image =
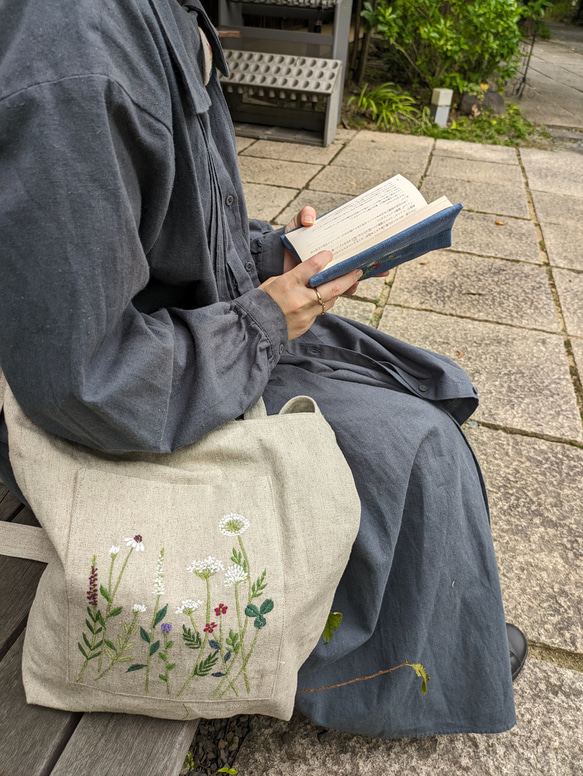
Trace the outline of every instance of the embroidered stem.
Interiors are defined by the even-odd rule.
[[[136,631],[136,623],[139,613],[135,612],[132,621],[127,629],[125,637],[118,648],[108,667],[95,677],[94,681],[101,679],[104,675],[108,673],[115,664],[123,658],[123,663],[131,659],[129,656],[123,656],[123,653],[128,646],[129,640]]]
[[[250,649],[245,658],[242,665],[234,679],[229,683],[231,687],[237,680],[241,674],[245,672],[247,663],[251,656],[255,646],[259,633],[259,629],[257,629]],[[219,694],[219,700],[228,691],[229,687],[227,687],[223,692]],[[247,684],[247,692],[250,693],[249,688]]]
[[[148,650],[146,666],[145,693],[149,693],[149,677],[151,664],[152,648],[151,640],[154,633],[160,598],[160,595],[157,595],[150,631],[148,633]]]

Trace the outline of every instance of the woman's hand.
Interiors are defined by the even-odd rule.
[[[339,296],[354,291],[362,274],[362,270],[356,270],[318,287],[318,292],[323,303],[322,305],[316,291],[308,286],[310,278],[325,267],[333,257],[331,251],[322,251],[307,260],[298,264],[294,258],[294,267],[286,271],[282,275],[270,278],[258,287],[266,293],[277,303],[286,318],[289,340],[293,340],[307,331],[318,316],[331,309]]]

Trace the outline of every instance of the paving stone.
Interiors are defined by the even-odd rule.
[[[273,221],[281,211],[298,194],[297,189],[289,189],[280,187],[249,183],[244,183],[243,186],[248,212],[249,218],[267,221]]]
[[[552,331],[559,331],[559,324],[545,268],[526,264],[444,251],[433,252],[399,267],[389,298],[390,303],[407,307],[418,308],[484,320]]]
[[[507,620],[515,624],[525,632],[529,640],[576,652],[583,652],[583,624],[581,616],[583,609],[583,525],[581,518],[583,511],[583,450],[572,446],[478,427],[464,429],[482,467],[487,487],[492,517],[492,529],[496,550]]]
[[[338,194],[326,192],[315,191],[311,189],[301,191],[297,197],[291,202],[288,208],[280,215],[278,220],[282,224],[287,225],[303,207],[309,205],[315,208],[317,215],[322,215],[338,207],[351,199],[351,196],[344,194]]]
[[[469,160],[495,162],[505,164],[519,165],[516,150],[510,147],[490,145],[453,140],[439,139],[435,143],[434,156],[454,157]]]
[[[329,731],[322,736],[322,728],[313,725],[297,712],[289,722],[258,716],[252,718],[251,729],[234,763],[239,773],[257,776],[313,776],[317,774],[334,774],[341,776],[458,776],[465,773],[474,776],[581,776],[581,752],[583,748],[581,709],[583,702],[583,674],[537,660],[529,660],[514,687],[518,723],[510,732],[494,735],[447,735],[416,739],[384,740]]]
[[[385,178],[402,170],[414,170],[417,176],[422,175],[425,171],[429,157],[429,152],[417,153],[400,152],[377,143],[370,143],[364,144],[353,142],[336,156],[331,165],[345,167],[374,170],[378,169],[386,172]]]
[[[524,166],[530,189],[534,191],[542,191],[562,195],[566,194],[574,197],[583,198],[583,156],[569,151],[564,151],[560,153],[535,149],[521,149],[520,155]]]
[[[545,248],[551,265],[573,269],[583,270],[583,227],[580,223],[564,224],[563,225],[542,223],[541,227],[545,244]]]
[[[337,127],[336,132],[336,140],[341,142],[346,143],[352,140],[358,134],[357,130],[350,129],[346,129],[341,127]]]
[[[576,336],[583,337],[583,274],[567,270],[555,269],[553,273],[558,292],[568,334]]]
[[[571,343],[581,383],[583,384],[583,339],[578,339],[572,338]]]
[[[497,185],[514,187],[522,185],[522,173],[519,167],[501,163],[468,160],[452,157],[439,156],[435,155],[432,159],[428,172],[432,177],[451,178],[472,182],[492,183]]]
[[[534,225],[530,222],[505,216],[501,218],[495,215],[480,214],[462,211],[458,216],[453,231],[452,248],[456,250],[501,258],[514,259],[527,262],[538,263],[542,261],[537,234]],[[500,220],[504,221],[501,226],[495,223]]]
[[[386,150],[391,149],[399,153],[428,153],[433,149],[434,141],[432,138],[394,133],[368,130],[362,130],[357,133],[354,139],[350,142],[350,147],[354,147],[359,146],[364,148],[375,147],[382,147]]]
[[[393,175],[399,173],[411,181],[414,185],[419,186],[422,173],[421,165],[415,169],[409,169],[398,167],[393,168],[387,167],[381,170],[377,169],[353,168],[331,165],[322,170],[309,184],[309,189],[332,192],[349,194],[353,196],[360,194],[381,183]]]
[[[580,224],[583,223],[583,201],[579,198],[567,195],[559,195],[546,192],[541,192],[533,191],[532,194],[536,214],[539,222],[545,222],[566,225]]]
[[[359,282],[358,290],[355,296],[369,301],[376,302],[384,290],[387,280],[391,280],[394,276],[396,270],[392,270],[388,278],[382,277],[375,277]]]
[[[272,185],[277,183],[285,187],[301,189],[322,169],[322,165],[316,165],[294,162],[259,158],[239,155],[239,166],[242,180],[246,183],[255,183]]]
[[[251,156],[269,159],[283,160],[322,165],[328,164],[345,145],[337,140],[324,148],[295,143],[259,140],[244,152],[244,156]]]
[[[467,371],[479,391],[481,403],[475,414],[476,419],[538,434],[545,434],[577,441],[583,440],[581,421],[571,380],[562,337],[558,335],[515,328],[510,326],[467,320],[439,314],[395,307],[389,304],[385,308],[379,325],[379,329],[411,343],[443,354],[451,358]]]
[[[513,216],[528,219],[530,215],[526,197],[526,191],[523,185],[514,187],[497,185],[488,183],[470,182],[429,176],[424,179],[421,191],[429,203],[441,196],[447,196],[452,203],[461,202],[466,210],[472,210],[506,216]]]
[[[247,138],[236,136],[236,142],[237,152],[240,153],[257,141],[251,138]]]
[[[356,300],[349,298],[338,298],[331,311],[334,314],[349,318],[364,324],[368,324],[375,309],[375,305],[368,302]]]

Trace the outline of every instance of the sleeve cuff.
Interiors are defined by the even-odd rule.
[[[284,247],[281,241],[281,236],[284,231],[283,227],[276,230],[272,229],[267,223],[255,221],[250,223],[252,237],[250,247],[251,252],[254,258],[260,282],[277,275],[281,275],[283,271],[283,265]]]
[[[261,289],[253,289],[234,300],[234,304],[242,309],[262,332],[268,340],[270,344],[269,360],[275,365],[284,351],[288,340],[288,333],[286,319],[281,309],[271,297]]]

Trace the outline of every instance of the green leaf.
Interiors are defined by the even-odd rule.
[[[83,648],[81,644],[81,643],[78,642],[78,647],[81,652],[86,659],[88,659],[88,657]]]
[[[122,629],[124,633],[125,634],[126,634],[127,636],[129,627],[125,622],[123,623],[122,624]]]
[[[199,634],[194,632],[189,628],[183,625],[183,631],[182,636],[185,643],[188,648],[193,649],[199,649],[202,643]]]
[[[117,649],[113,643],[109,640],[107,640],[106,638],[105,643],[112,651],[116,652],[117,650]]]
[[[248,604],[245,609],[245,614],[249,617],[256,617],[260,615],[260,612],[258,608],[253,604]]]
[[[93,647],[87,637],[85,633],[82,634],[83,640],[88,649],[92,651]]]
[[[88,658],[90,660],[99,657],[101,653],[101,651],[100,651],[93,654]]]
[[[109,616],[110,618],[118,616],[123,610],[123,607],[117,607],[109,613]]]
[[[265,582],[266,570],[264,570],[262,574],[252,586],[252,598],[255,598],[261,596],[263,591],[267,585]]]
[[[105,599],[108,603],[111,603],[111,597],[109,593],[106,588],[102,585],[100,585],[100,592],[101,594]]]
[[[128,668],[126,672],[131,672],[139,670],[146,668],[146,664],[133,664]]]
[[[159,659],[166,661],[167,657],[166,653],[163,651],[158,652],[158,654]]]
[[[121,636],[118,635],[116,640],[117,644],[117,645],[120,649],[123,647],[123,643],[124,643],[121,637]]]
[[[95,634],[95,630],[94,626],[90,623],[88,619],[86,619],[85,622],[85,624],[88,630],[93,634]]]
[[[341,612],[330,612],[328,616],[327,620],[322,636],[325,644],[328,644],[332,638],[335,632],[341,624],[343,616]]]
[[[167,677],[164,675],[159,673],[158,678],[165,682],[167,682]]]
[[[261,615],[264,615],[268,613],[273,610],[274,606],[274,602],[270,599],[265,599],[261,605],[260,610],[259,610]]]
[[[91,608],[88,605],[87,610],[88,614],[91,620],[94,622],[96,621],[96,616],[93,612]]]
[[[105,621],[102,614],[100,610],[99,609],[96,613],[96,621],[97,621],[102,625],[100,626],[105,627]]]
[[[116,654],[110,649],[106,647],[104,647],[104,652],[109,659],[111,660],[115,660],[116,656]]]
[[[154,622],[154,627],[155,627],[163,620],[166,615],[167,610],[168,608],[168,604],[166,604],[162,609],[157,612]]]
[[[149,635],[142,626],[141,628],[140,626],[140,635],[143,641],[150,643],[151,640]]]
[[[266,621],[264,617],[260,614],[254,621],[254,625],[257,629],[261,629],[262,628],[266,625]]]
[[[160,643],[159,639],[157,641],[152,644],[151,644],[149,652],[150,656],[151,656],[156,653],[159,648],[160,644]]]
[[[208,675],[217,662],[219,655],[219,651],[214,651],[207,656],[197,667],[194,675],[203,676]]]
[[[167,665],[167,671],[169,671],[175,668],[176,664],[174,663]]]
[[[166,645],[166,649],[169,650],[173,645],[173,641],[168,641]]]
[[[118,662],[127,662],[133,659],[131,656],[123,656],[119,658],[118,657]]]

